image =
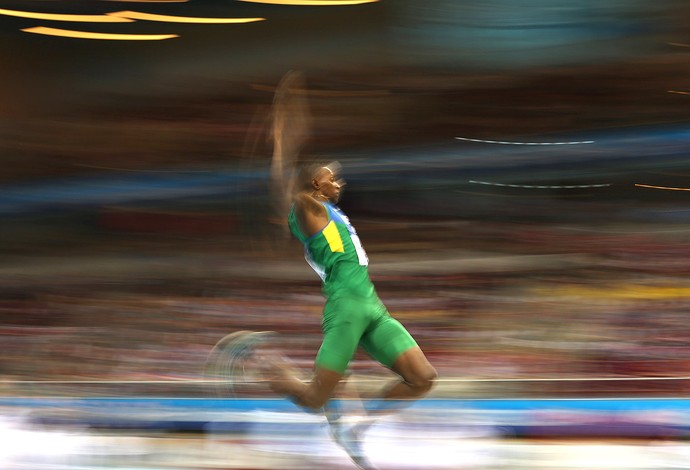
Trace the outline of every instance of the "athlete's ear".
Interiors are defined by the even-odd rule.
[[[312,181],[312,185],[314,188],[314,189],[318,190],[320,186],[317,179],[315,178],[313,178]]]

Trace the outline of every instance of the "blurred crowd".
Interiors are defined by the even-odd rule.
[[[630,227],[609,232],[543,224],[487,223],[409,224],[401,237],[400,223],[360,223],[360,231],[369,248],[371,273],[383,301],[421,344],[441,376],[435,396],[673,396],[686,390],[690,374],[690,328],[685,320],[690,298],[687,276],[690,245],[680,230],[641,233]],[[300,257],[298,246],[271,235],[239,250],[206,243],[207,251],[172,253],[161,272],[142,262],[146,254],[132,255],[129,273],[108,275],[107,267],[92,258],[80,277],[58,277],[50,273],[48,259],[45,276],[25,280],[6,278],[0,292],[0,390],[5,394],[205,394],[204,364],[213,345],[226,334],[238,330],[271,330],[279,333],[275,343],[294,363],[308,371],[320,343],[321,285]],[[359,352],[352,366],[353,376],[367,387],[378,387],[389,373]],[[208,246],[216,246],[214,264],[209,264]],[[72,381],[69,385],[42,381]]]

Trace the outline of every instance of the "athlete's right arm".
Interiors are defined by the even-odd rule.
[[[303,233],[309,237],[321,231],[328,224],[328,214],[325,207],[311,196],[308,192],[299,192],[294,196],[293,201],[296,215]]]

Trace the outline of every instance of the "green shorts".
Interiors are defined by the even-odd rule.
[[[324,309],[322,324],[324,339],[316,358],[316,366],[344,374],[359,345],[373,358],[390,369],[401,354],[418,345],[401,323],[392,317],[378,298],[366,299],[351,297],[340,297],[328,300]]]

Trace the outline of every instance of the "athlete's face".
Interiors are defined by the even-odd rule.
[[[323,167],[316,175],[313,180],[313,184],[317,194],[333,203],[337,202],[340,198],[342,186],[344,186],[344,181],[337,179],[336,175],[327,167]]]

